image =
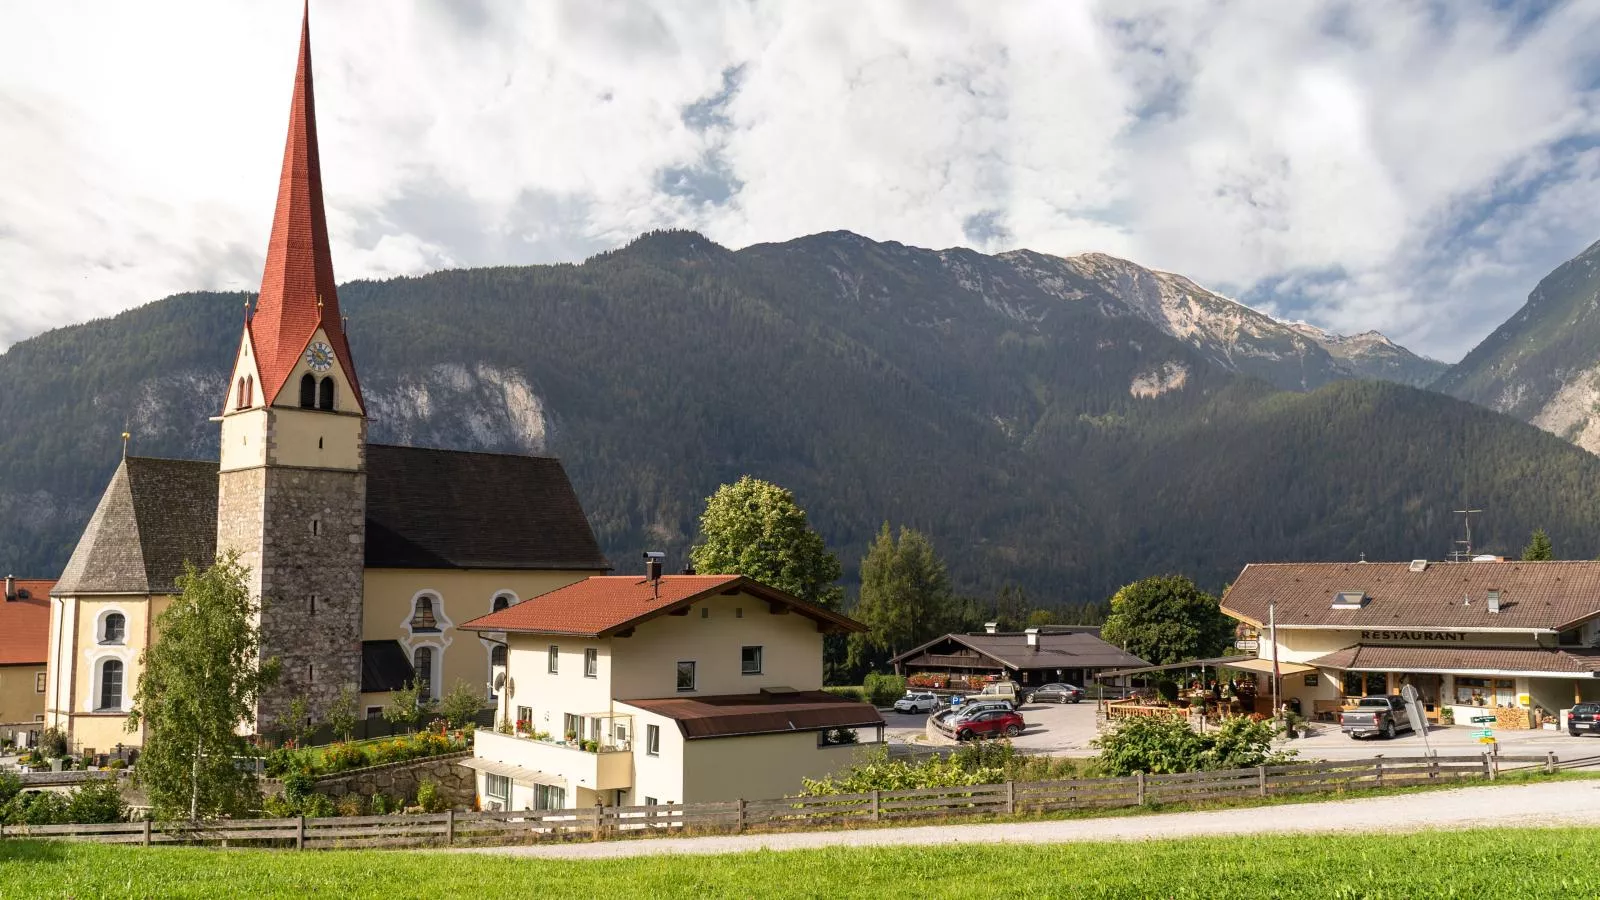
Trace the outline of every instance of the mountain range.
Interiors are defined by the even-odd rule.
[[[652,548],[683,560],[706,495],[747,472],[791,488],[850,573],[883,520],[929,532],[961,589],[981,596],[1015,583],[1046,607],[1101,601],[1121,583],[1152,573],[1184,572],[1217,589],[1250,560],[1443,557],[1460,530],[1450,511],[1466,499],[1493,512],[1473,527],[1480,548],[1514,553],[1535,526],[1552,532],[1559,551],[1591,556],[1600,548],[1600,458],[1505,415],[1426,389],[1445,368],[1374,333],[1345,337],[1274,319],[1175,276],[1108,256],[924,250],[838,231],[731,251],[693,232],[656,232],[578,265],[483,268],[340,286],[375,441],[561,456],[604,547],[620,567]],[[225,377],[248,294],[189,293],[19,342],[0,358],[0,564],[22,575],[58,573],[131,433],[131,454],[214,458]]]

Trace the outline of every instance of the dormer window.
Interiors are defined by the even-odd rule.
[[[308,409],[314,408],[316,404],[316,396],[317,388],[315,376],[310,373],[305,373],[302,378],[300,385],[300,407]]]
[[[1368,599],[1364,591],[1340,591],[1334,595],[1331,605],[1331,609],[1360,609],[1364,607]]]
[[[410,623],[411,631],[416,632],[434,632],[439,631],[434,611],[433,599],[427,596],[417,597],[413,617]]]

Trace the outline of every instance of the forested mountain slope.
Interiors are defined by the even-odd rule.
[[[561,455],[612,561],[631,568],[641,548],[664,549],[681,561],[706,495],[745,472],[791,487],[850,572],[883,519],[929,531],[961,589],[984,593],[1014,581],[1044,604],[1101,600],[1118,584],[1146,574],[1181,570],[1216,588],[1250,560],[1441,557],[1455,535],[1448,511],[1465,499],[1490,511],[1473,529],[1481,547],[1510,551],[1536,526],[1550,530],[1561,553],[1600,551],[1600,461],[1532,428],[1448,397],[1381,382],[1339,381],[1309,393],[1286,392],[1239,374],[1204,341],[1178,340],[1098,282],[1037,254],[934,253],[837,233],[731,252],[693,233],[658,233],[580,265],[478,269],[340,287],[377,441]],[[213,457],[224,375],[240,324],[245,295],[189,294],[19,343],[0,360],[0,564],[20,574],[51,576],[60,569],[117,459],[125,422],[138,455]]]

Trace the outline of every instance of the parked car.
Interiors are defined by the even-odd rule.
[[[895,701],[893,707],[895,711],[908,713],[931,712],[938,707],[940,702],[938,696],[930,692],[907,691],[905,696]]]
[[[1586,732],[1600,732],[1600,703],[1586,702],[1580,702],[1572,707],[1567,716],[1567,729],[1570,736],[1577,737]]]
[[[937,728],[953,733],[963,721],[982,713],[992,711],[1015,712],[1015,706],[1007,700],[985,700],[983,701],[971,701],[964,705],[939,711],[933,715],[932,720]]]
[[[1363,697],[1355,709],[1342,711],[1340,723],[1342,731],[1356,738],[1366,735],[1380,735],[1393,739],[1399,729],[1414,729],[1406,702],[1400,696]]]
[[[1016,703],[1020,703],[1021,691],[1019,685],[1010,681],[998,681],[984,685],[981,692],[968,694],[965,701],[1001,699]]]
[[[1028,702],[1035,702],[1079,703],[1087,696],[1082,688],[1067,683],[1050,683],[1033,690],[1028,696]]]
[[[981,737],[996,737],[1002,735],[1009,737],[1015,737],[1021,734],[1026,726],[1023,717],[1015,711],[996,709],[982,710],[971,716],[961,718],[955,725],[954,734],[957,741],[964,741]]]

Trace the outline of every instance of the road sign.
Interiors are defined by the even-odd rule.
[[[1495,716],[1475,716],[1470,718],[1470,722],[1474,724],[1491,724],[1496,722],[1497,720]]]
[[[1491,730],[1486,729],[1475,732],[1475,736],[1481,738],[1493,738],[1493,733]]]
[[[1496,744],[1496,739],[1491,736],[1489,737],[1481,737],[1477,740],[1481,744]]]
[[[1408,684],[1403,686],[1401,693],[1402,698],[1409,703],[1417,700],[1419,695],[1417,690],[1414,685]]]

